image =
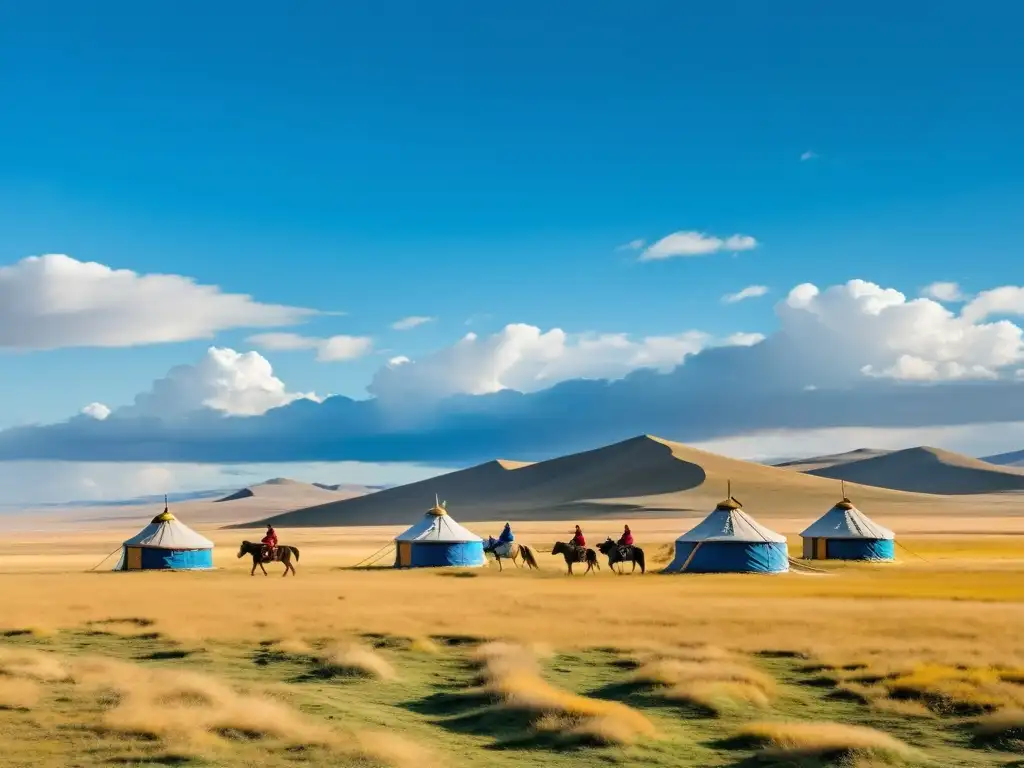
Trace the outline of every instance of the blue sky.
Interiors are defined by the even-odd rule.
[[[449,346],[471,329],[484,337],[516,322],[569,332],[626,333],[638,338],[698,330],[721,337],[738,332],[772,334],[780,323],[774,306],[800,282],[832,287],[858,277],[913,297],[933,281],[956,281],[969,295],[1020,282],[1024,195],[1024,58],[1017,39],[1024,11],[1009,4],[861,4],[838,9],[820,3],[530,2],[491,4],[440,2],[258,4],[223,2],[185,8],[173,3],[27,4],[6,9],[0,29],[0,266],[49,252],[137,272],[176,274],[263,302],[346,313],[316,317],[296,329],[229,328],[211,337],[165,344],[0,351],[6,395],[0,405],[0,427],[65,420],[90,401],[122,406],[175,365],[195,363],[211,343],[244,351],[252,334],[274,329],[325,337],[339,334],[373,337],[374,352],[358,359],[319,364],[309,351],[265,352],[277,375],[294,390],[362,397],[375,373],[390,356],[420,357]],[[678,230],[755,237],[757,249],[645,262],[619,245],[641,238],[650,243]],[[763,298],[723,306],[721,297],[753,284],[771,288]],[[409,332],[391,331],[390,323],[415,314],[437,319]]]

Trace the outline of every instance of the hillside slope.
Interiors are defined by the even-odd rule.
[[[798,459],[788,460],[773,464],[774,466],[795,471],[808,472],[812,470],[823,469],[890,454],[891,451],[880,449],[862,448],[842,453]]]
[[[532,464],[496,461],[360,497],[296,510],[261,521],[284,527],[356,525],[396,525],[412,522],[433,503],[435,495],[448,501],[453,517],[463,522],[504,519],[559,520],[591,518],[630,513],[662,514],[706,512],[726,494],[727,483],[731,481],[733,494],[743,500],[753,514],[819,514],[840,496],[837,482],[798,472],[728,458],[650,436],[642,436],[601,448]],[[855,488],[859,502],[912,503],[915,499],[891,490]]]
[[[919,493],[947,495],[964,495],[1024,491],[1024,469],[997,465],[978,459],[931,447],[924,446],[890,453],[881,456],[809,471],[809,475],[845,480],[849,482]]]

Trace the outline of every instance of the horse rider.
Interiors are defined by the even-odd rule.
[[[268,561],[272,559],[276,548],[278,544],[277,534],[272,525],[268,524],[266,534],[261,541],[264,547],[263,560]]]
[[[493,550],[512,543],[515,539],[514,535],[511,529],[510,523],[506,522],[506,523],[502,531],[497,540],[492,537],[489,540],[489,548]]]
[[[579,551],[585,551],[586,547],[586,541],[583,533],[578,523],[575,527],[574,535],[571,541],[571,545]]]
[[[633,536],[628,525],[625,525],[623,534],[620,537],[617,543],[620,552],[624,553],[628,551],[628,548],[633,547],[634,541]]]

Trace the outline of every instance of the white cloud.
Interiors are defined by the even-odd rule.
[[[752,285],[742,289],[735,293],[727,294],[721,298],[724,303],[737,303],[748,299],[762,297],[766,295],[769,291],[768,286],[758,285]]]
[[[1018,286],[1003,286],[979,293],[968,304],[963,307],[962,314],[965,318],[974,321],[980,321],[993,316],[1006,315],[1024,315],[1024,287]]]
[[[338,335],[326,338],[309,337],[291,333],[267,333],[250,336],[247,341],[265,350],[274,351],[317,350],[316,359],[321,362],[335,362],[354,359],[364,356],[372,350],[373,344],[372,338],[343,335]]]
[[[695,231],[680,231],[668,235],[647,247],[640,256],[641,261],[659,260],[676,257],[687,257],[707,255],[723,251],[747,251],[757,247],[757,241],[752,236],[736,234],[723,239],[718,237]]]
[[[256,416],[299,399],[320,400],[314,393],[296,393],[287,391],[284,382],[275,376],[269,361],[254,351],[242,353],[226,348],[210,347],[202,359],[195,365],[181,365],[171,369],[165,377],[156,381],[149,391],[136,396],[134,405],[117,409],[112,416],[152,416],[165,419],[184,415],[205,409],[236,416]]]
[[[615,251],[637,251],[642,250],[645,246],[647,242],[643,239],[635,239],[617,247]]]
[[[959,286],[956,282],[940,282],[932,283],[924,288],[921,294],[926,297],[945,302],[959,302],[965,298]]]
[[[760,343],[766,339],[766,336],[760,333],[751,333],[739,332],[726,337],[724,346],[752,346]]]
[[[387,365],[391,367],[395,367],[406,364],[411,362],[410,358],[401,355],[393,357],[388,360]]]
[[[1019,327],[1007,321],[988,323],[976,322],[989,308],[983,305],[972,317],[966,310],[958,316],[934,300],[923,298],[908,300],[901,292],[861,280],[853,280],[821,292],[813,283],[796,286],[776,308],[782,325],[779,337],[793,357],[821,365],[823,372],[854,377],[859,374],[868,377],[923,381],[992,378],[1002,369],[1024,360],[1024,335]],[[1010,296],[1001,288],[986,294]],[[983,294],[974,301],[985,301]]]
[[[803,162],[819,159],[819,154],[811,150],[807,150],[801,154],[800,159]]]
[[[160,274],[140,274],[91,262],[81,262],[64,255],[54,254],[28,258],[0,269],[0,348],[27,349],[53,349],[65,347],[123,347],[212,337],[218,331],[231,328],[283,326],[297,324],[316,312],[307,309],[258,303],[247,295],[222,293],[216,286],[200,285],[185,276]]]
[[[80,413],[85,416],[101,421],[106,419],[111,413],[111,409],[104,404],[98,402],[94,402],[87,405],[81,409]]]
[[[400,331],[410,330],[433,321],[437,318],[426,316],[410,316],[397,321],[392,324],[391,328]]]
[[[369,389],[372,393],[392,402],[414,392],[418,398],[438,399],[453,394],[484,394],[509,389],[532,393],[566,380],[580,378],[620,378],[639,368],[670,370],[711,342],[707,334],[695,331],[668,336],[655,336],[634,340],[626,334],[569,334],[558,328],[545,332],[528,324],[512,324],[484,339],[471,332],[454,345],[434,352],[419,360],[397,359],[378,371]]]

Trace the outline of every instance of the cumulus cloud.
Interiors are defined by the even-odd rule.
[[[957,302],[963,300],[964,296],[958,283],[954,282],[940,282],[931,283],[923,289],[922,294],[926,297],[945,302]]]
[[[198,363],[173,367],[165,377],[155,381],[149,391],[137,395],[133,405],[117,409],[111,419],[131,417],[148,417],[166,420],[184,416],[204,409],[228,416],[256,416],[300,399],[319,401],[315,393],[297,393],[288,391],[283,381],[275,376],[270,362],[255,351],[241,353],[229,348],[210,347]]]
[[[80,412],[83,415],[93,419],[101,421],[107,418],[111,413],[111,409],[103,403],[93,402],[82,408]]]
[[[794,287],[776,306],[777,328],[765,337],[741,333],[719,341],[701,332],[638,339],[618,334],[574,334],[514,324],[486,338],[471,333],[450,347],[415,360],[394,357],[373,379],[375,397],[364,401],[332,396],[319,403],[279,388],[256,407],[222,407],[235,388],[213,396],[189,385],[165,407],[153,407],[152,398],[141,398],[142,419],[119,409],[103,422],[79,417],[54,426],[13,428],[0,433],[0,459],[65,459],[226,462],[343,460],[465,463],[501,455],[534,460],[647,432],[695,443],[769,431],[844,428],[910,429],[1024,421],[1024,345],[1021,328],[1005,318],[979,321],[928,298],[909,299],[898,290],[859,280],[824,288],[808,283]],[[1011,292],[996,288],[987,302],[1005,312]],[[257,413],[268,407],[263,417],[224,418],[226,411]],[[190,409],[193,414],[174,423],[163,414]]]
[[[316,312],[308,309],[259,303],[247,295],[222,293],[216,286],[200,285],[188,277],[162,274],[141,274],[125,269],[114,269],[99,263],[78,261],[66,255],[54,254],[28,258],[0,269],[0,349],[53,349],[65,347],[120,347],[207,338],[224,329],[250,327],[276,327],[298,324]]]
[[[731,251],[735,252],[751,250],[757,247],[758,243],[752,236],[737,234],[722,238],[695,231],[680,231],[668,235],[647,247],[640,256],[641,261],[660,260],[677,257],[688,257],[708,255],[723,251]]]
[[[470,332],[457,343],[419,359],[395,358],[376,375],[368,391],[384,400],[394,402],[414,395],[418,402],[428,399],[436,400],[455,394],[481,395],[509,389],[521,392],[533,392],[570,379],[617,379],[639,368],[671,369],[706,345],[710,337],[701,332],[691,331],[672,336],[648,337],[634,340],[625,334],[570,334],[557,328],[545,332],[531,324],[511,324],[484,339]]]
[[[963,307],[962,314],[966,320],[977,322],[993,316],[1019,316],[1024,315],[1024,287],[1018,286],[1005,286],[981,292]]]
[[[763,297],[769,292],[769,287],[761,285],[752,285],[746,287],[735,293],[727,294],[721,298],[723,302],[729,304],[737,303],[749,299]]]
[[[373,340],[368,337],[337,335],[326,338],[310,337],[292,333],[267,333],[250,336],[247,341],[265,350],[274,351],[315,350],[317,360],[321,362],[336,362],[359,358],[369,353],[373,347]]]
[[[426,316],[409,316],[393,323],[391,327],[395,330],[402,331],[410,330],[433,321],[437,318]]]
[[[615,251],[640,251],[645,247],[646,243],[645,239],[635,239],[617,247]]]

